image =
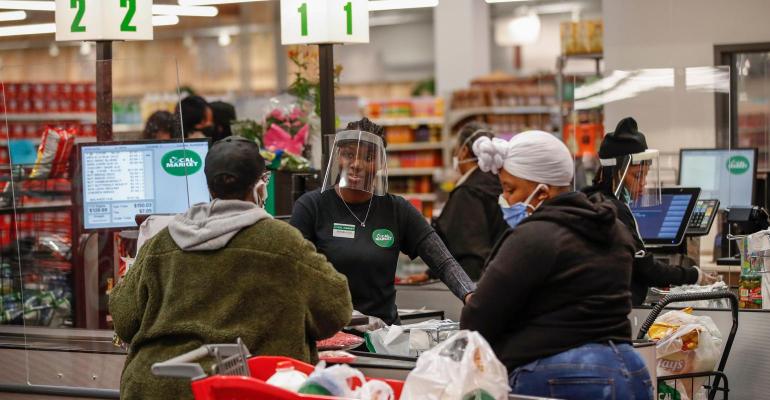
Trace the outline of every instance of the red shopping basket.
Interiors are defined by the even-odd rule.
[[[160,376],[191,379],[193,396],[197,400],[234,400],[257,399],[284,400],[327,400],[336,398],[327,396],[299,394],[267,384],[266,382],[275,372],[279,363],[290,362],[296,370],[309,375],[315,370],[312,365],[286,357],[270,356],[249,357],[245,347],[239,340],[239,344],[213,345],[205,345],[200,348],[167,361],[152,365],[153,374]],[[213,355],[217,360],[214,375],[208,376],[199,365],[192,361]],[[395,398],[399,398],[403,387],[403,382],[385,379],[375,379],[387,383],[394,390]],[[354,384],[361,385],[360,381]]]

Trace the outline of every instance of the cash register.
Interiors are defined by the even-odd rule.
[[[661,188],[660,204],[650,207],[632,207],[631,210],[636,220],[639,234],[645,244],[646,249],[654,254],[655,258],[673,265],[691,265],[695,263],[686,257],[687,253],[686,245],[684,241],[694,211],[700,194],[700,188],[678,188]]]

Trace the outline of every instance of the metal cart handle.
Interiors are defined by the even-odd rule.
[[[730,300],[733,322],[730,336],[732,337],[737,330],[738,320],[738,298],[734,293],[727,291],[722,292],[693,293],[675,294],[670,294],[661,299],[654,307],[642,325],[636,338],[642,340],[648,331],[665,307],[672,303],[722,299],[725,298]]]
[[[153,364],[151,368],[152,373],[157,376],[180,378],[188,378],[193,380],[203,378],[207,376],[200,364],[193,362],[202,358],[215,355],[216,352],[225,357],[237,354],[242,350],[242,343],[239,338],[238,344],[228,344],[204,345],[196,349],[166,361]]]

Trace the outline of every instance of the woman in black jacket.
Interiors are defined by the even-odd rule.
[[[649,168],[644,161],[637,160],[644,157],[633,157],[650,152],[644,134],[638,130],[638,125],[633,118],[628,117],[619,122],[614,132],[608,133],[601,144],[599,154],[602,164],[594,180],[594,185],[583,190],[589,196],[596,193],[601,193],[615,205],[618,213],[618,218],[625,226],[634,239],[636,253],[631,284],[633,305],[637,306],[643,304],[650,286],[664,287],[687,284],[710,284],[716,281],[715,275],[703,273],[697,266],[676,266],[663,263],[654,259],[652,253],[646,252],[645,244],[639,233],[636,221],[629,207],[630,202],[638,199],[646,184],[643,178]]]
[[[446,245],[450,252],[460,264],[471,279],[478,280],[481,275],[482,268],[494,245],[507,228],[498,205],[498,198],[503,191],[498,179],[494,174],[478,169],[478,159],[472,145],[480,138],[494,138],[494,134],[485,125],[475,122],[471,122],[463,127],[458,134],[453,167],[460,172],[461,177],[450,194],[441,214],[433,223],[434,228]]]
[[[497,140],[479,143],[481,169],[498,171],[503,190],[500,202],[505,219],[511,227],[496,246],[475,292],[462,311],[461,328],[478,331],[484,336],[509,371],[512,391],[517,394],[570,399],[652,399],[652,385],[643,361],[631,346],[631,327],[627,316],[631,310],[630,285],[634,248],[630,233],[617,221],[614,206],[600,195],[589,197],[582,193],[570,192],[574,169],[571,155],[564,144],[549,133],[538,131],[519,133],[509,143]]]

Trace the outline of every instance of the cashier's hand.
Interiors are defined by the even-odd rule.
[[[717,282],[718,278],[719,277],[715,274],[714,274],[703,272],[700,268],[698,269],[699,275],[697,284],[703,286],[711,285]]]
[[[468,304],[473,295],[473,293],[470,293],[466,295],[464,299],[464,304]]]

